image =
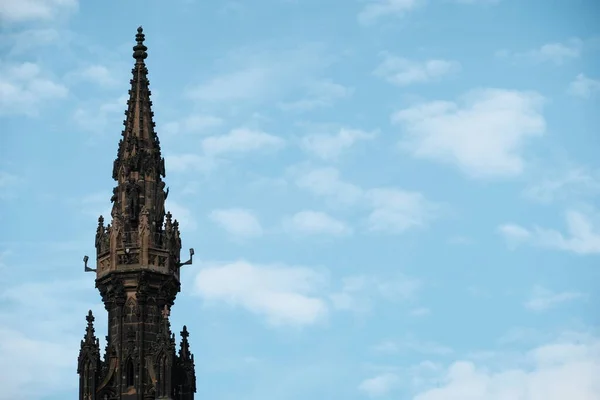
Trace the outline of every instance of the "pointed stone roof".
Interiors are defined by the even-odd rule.
[[[95,319],[91,310],[89,310],[87,315],[86,318],[87,324],[86,331],[82,344],[94,345],[95,346],[97,342],[97,338],[95,336],[95,331],[94,326],[93,324]]]
[[[181,342],[179,352],[179,356],[182,361],[192,360],[193,362],[193,356],[190,351],[188,337],[189,337],[189,333],[186,324],[185,326],[184,324],[183,329],[180,333],[181,338]]]
[[[161,154],[160,142],[155,131],[154,114],[152,110],[151,92],[149,88],[148,71],[145,62],[147,55],[147,48],[144,43],[145,37],[142,27],[138,27],[136,37],[136,44],[133,48],[133,57],[135,61],[130,82],[131,86],[125,114],[124,127],[118,149],[117,157],[113,166],[113,179],[119,183],[114,191],[113,200],[113,214],[126,215],[133,228],[137,226],[142,215],[142,206],[150,217],[150,223],[154,222],[161,227],[164,220],[164,200],[169,194],[163,190],[165,185],[162,179],[165,175],[164,159]],[[142,183],[152,183],[151,193],[157,198],[143,202],[138,202],[143,188]]]
[[[144,61],[147,57],[147,48],[144,44],[145,36],[140,26],[136,38],[137,43],[133,48],[133,57],[136,61],[132,71],[131,86],[127,103],[126,117],[123,124],[125,128],[122,132],[122,138],[119,144],[118,156],[113,169],[113,178],[120,182],[120,169],[124,167],[127,176],[132,172],[149,173],[153,171],[155,176],[164,176],[164,161],[161,157],[160,143],[154,129],[156,125],[153,121],[152,103],[150,99],[151,93],[149,87],[148,70]]]

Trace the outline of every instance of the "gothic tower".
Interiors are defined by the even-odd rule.
[[[134,65],[124,127],[113,169],[113,178],[117,183],[113,190],[112,222],[105,227],[103,216],[99,217],[95,243],[97,254],[96,268],[87,267],[88,257],[84,257],[85,269],[96,273],[96,284],[108,313],[108,332],[103,360],[100,356],[99,340],[95,337],[92,311],[87,316],[88,324],[78,360],[78,372],[80,379],[79,400],[140,400],[153,399],[194,400],[195,380],[194,358],[189,349],[187,327],[182,327],[180,351],[176,353],[175,337],[170,328],[169,312],[180,289],[180,266],[191,263],[193,252],[190,248],[190,259],[182,264],[180,258],[181,242],[178,222],[165,209],[165,199],[169,196],[164,184],[165,168],[159,141],[154,129],[152,106],[145,62],[147,55],[141,26],[136,36],[137,43],[133,48]]]

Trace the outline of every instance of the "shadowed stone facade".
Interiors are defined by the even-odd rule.
[[[97,254],[96,269],[85,267],[96,274],[96,284],[108,313],[108,332],[103,359],[93,325],[94,319],[91,310],[87,317],[87,328],[81,347],[78,362],[78,372],[80,379],[79,400],[135,400],[157,399],[192,400],[196,391],[194,360],[189,348],[187,327],[183,327],[179,349],[176,353],[175,337],[170,328],[169,312],[180,289],[180,266],[191,263],[192,249],[188,261],[182,263],[180,259],[181,243],[179,225],[169,212],[165,213],[165,203],[168,193],[164,183],[165,167],[158,138],[154,130],[152,106],[145,62],[147,55],[141,26],[136,36],[137,44],[133,47],[135,63],[132,73],[131,85],[122,135],[113,169],[113,179],[117,182],[111,200],[113,204],[110,223],[106,225],[103,216],[99,217],[95,243]]]

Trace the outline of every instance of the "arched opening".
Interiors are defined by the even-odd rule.
[[[135,376],[134,371],[134,366],[132,361],[131,359],[127,362],[126,371],[126,384],[129,388],[129,386],[134,386],[134,380]]]

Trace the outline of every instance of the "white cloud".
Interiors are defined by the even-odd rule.
[[[444,345],[435,342],[418,339],[411,335],[405,335],[402,339],[396,340],[384,340],[373,347],[373,350],[378,353],[391,354],[406,353],[411,352],[423,355],[436,356],[446,356],[453,353],[453,349]]]
[[[498,231],[507,241],[510,247],[514,248],[520,244],[530,239],[532,235],[529,230],[517,224],[510,223],[508,224],[504,224],[498,227]]]
[[[413,84],[430,82],[440,80],[442,77],[459,72],[461,68],[460,64],[455,61],[437,59],[433,59],[425,61],[415,61],[395,56],[385,53],[383,62],[375,69],[374,74],[384,79],[393,84],[400,86],[407,86]]]
[[[348,225],[342,221],[338,220],[323,212],[305,210],[299,212],[288,218],[284,219],[284,228],[289,231],[304,234],[321,234],[338,236],[350,234],[352,231]]]
[[[73,120],[80,128],[96,133],[105,133],[107,128],[111,122],[115,122],[118,114],[122,115],[122,114],[127,108],[128,95],[123,95],[115,99],[109,100],[99,104],[89,105],[83,105],[78,107],[73,114]]]
[[[325,199],[331,202],[333,206],[361,206],[370,209],[367,219],[368,230],[397,234],[411,229],[425,226],[439,215],[443,208],[442,205],[429,201],[421,193],[386,187],[365,190],[355,185],[343,181],[340,177],[337,169],[330,167],[300,170],[296,174],[296,182],[297,186]]]
[[[575,96],[587,99],[592,97],[596,93],[600,91],[600,80],[590,78],[586,76],[582,73],[579,73],[573,82],[571,82],[568,89],[568,93]]]
[[[398,376],[392,373],[386,373],[367,379],[360,383],[358,389],[366,394],[370,397],[378,397],[383,396],[389,393],[399,382]]]
[[[496,52],[496,56],[503,58],[511,58],[517,61],[528,61],[540,63],[545,62],[550,62],[559,65],[563,64],[567,61],[579,58],[582,52],[583,44],[582,39],[574,38],[563,42],[559,42],[547,43],[536,49],[530,51],[518,53],[502,50]]]
[[[231,209],[219,209],[211,211],[209,218],[218,224],[230,234],[239,237],[254,237],[263,235],[263,230],[258,218],[256,216],[252,211],[238,208],[233,208]]]
[[[120,82],[115,76],[114,72],[110,71],[106,66],[102,65],[91,65],[79,70],[74,72],[69,75],[76,80],[84,80],[95,84],[99,86],[105,87],[109,87],[114,86]]]
[[[232,306],[242,307],[249,311],[266,317],[269,324],[276,325],[291,325],[298,326],[314,324],[326,317],[327,313],[327,305],[316,293],[323,283],[324,279],[322,275],[310,269],[301,267],[290,267],[267,265],[257,265],[244,261],[237,261],[226,264],[209,264],[198,273],[195,285],[198,294],[208,301],[213,302],[224,302]]]
[[[4,33],[0,34],[0,44],[10,44],[10,49],[7,55],[10,56],[20,56],[29,52],[34,51],[38,48],[50,45],[56,45],[61,46],[69,41],[69,35],[52,28],[37,28],[33,29],[19,30],[18,32],[10,33]]]
[[[229,153],[241,153],[262,150],[277,150],[284,146],[285,141],[279,137],[268,134],[264,132],[242,128],[232,130],[230,133],[224,135],[207,137],[202,142],[202,147],[205,154],[211,156],[217,156]]]
[[[317,108],[330,107],[337,101],[351,96],[354,91],[353,89],[329,80],[321,80],[308,83],[306,86],[306,97],[300,100],[292,102],[282,103],[279,105],[283,110],[298,111],[308,111]]]
[[[339,310],[352,311],[362,313],[366,312],[370,310],[374,301],[383,299],[388,301],[399,302],[411,300],[415,298],[421,287],[421,281],[401,274],[384,279],[374,276],[359,275],[347,277],[342,280],[342,286],[340,290],[330,293],[329,297],[334,307]]]
[[[499,227],[499,231],[509,242],[513,246],[523,243],[531,244],[537,246],[571,252],[578,254],[593,254],[600,253],[600,225],[598,216],[593,212],[585,213],[578,211],[571,210],[566,213],[567,233],[566,235],[558,231],[545,228],[535,227],[531,230],[515,224],[504,224]]]
[[[72,379],[79,343],[85,331],[85,316],[90,308],[96,313],[103,312],[103,307],[95,306],[81,299],[91,298],[90,293],[94,291],[93,279],[73,280],[54,280],[7,285],[0,291],[0,302],[4,305],[0,310],[0,369],[3,374],[3,391],[0,398],[5,399],[28,398],[28,399],[41,398],[49,393],[63,394],[76,388],[77,382]],[[100,318],[97,330],[102,329],[105,325]]]
[[[19,179],[16,175],[0,170],[0,199],[6,199],[11,197],[15,194],[13,190],[15,186],[19,181]]]
[[[16,22],[36,20],[50,20],[56,17],[63,11],[72,11],[77,9],[78,5],[78,0],[2,0],[0,3],[0,21]]]
[[[236,102],[238,107],[241,102],[258,103],[280,97],[294,89],[302,89],[309,82],[314,80],[314,75],[331,62],[330,57],[324,56],[322,46],[311,44],[306,44],[290,49],[266,49],[255,46],[239,49],[230,53],[215,66],[221,73],[190,89],[188,94],[192,99],[209,103],[222,103]]]
[[[437,101],[416,105],[396,112],[392,117],[393,122],[402,126],[406,134],[399,144],[415,157],[455,164],[469,176],[477,178],[517,175],[524,169],[523,148],[528,139],[543,135],[545,128],[545,121],[541,111],[544,99],[538,93],[493,89],[483,89],[471,92],[462,98],[460,103],[444,101]]]
[[[358,15],[358,21],[362,24],[366,25],[371,24],[383,17],[390,16],[402,16],[425,2],[422,0],[368,0],[368,2]]]
[[[296,182],[297,186],[319,196],[325,197],[341,204],[355,204],[362,199],[362,189],[355,185],[342,181],[337,169],[329,167],[299,171],[296,177]]]
[[[40,68],[37,64],[27,62],[20,64],[5,65],[0,64],[0,114],[17,114],[32,115],[37,114],[40,104],[52,100],[65,98],[68,94],[68,89],[64,86],[46,77],[44,77]]]
[[[109,201],[109,192],[97,192],[90,194],[83,196],[85,197],[70,200],[69,202],[72,203],[74,208],[79,209],[84,214],[93,218],[97,218],[101,215],[108,220],[110,220],[112,207]]]
[[[184,231],[187,230],[189,231],[197,229],[197,223],[190,210],[186,207],[179,203],[175,201],[169,197],[166,202],[165,206],[166,210],[171,212],[173,216],[173,219],[178,221],[180,225],[180,229]]]
[[[414,396],[413,400],[446,400],[450,399],[471,400],[536,400],[540,399],[553,400],[575,399],[580,400],[599,400],[600,382],[597,378],[600,374],[600,341],[596,338],[580,337],[578,338],[564,339],[532,349],[522,360],[516,361],[514,365],[508,365],[501,368],[485,365],[479,365],[472,361],[463,360],[452,363],[429,389],[422,391]]]
[[[215,127],[221,126],[223,123],[222,119],[211,115],[193,114],[178,121],[171,121],[163,126],[163,130],[168,134],[191,133],[204,133],[208,130]]]
[[[342,152],[350,148],[358,141],[370,140],[375,137],[375,133],[371,133],[360,130],[341,128],[338,133],[334,135],[324,134],[311,134],[302,138],[301,144],[302,148],[311,153],[324,160],[334,160],[338,158]]]
[[[375,231],[381,231],[391,233],[401,233],[412,228],[425,226],[430,220],[436,216],[439,207],[433,203],[429,202],[421,193],[404,191],[397,189],[381,188],[367,190],[366,196],[372,205],[373,209],[368,218],[369,229]]]
[[[415,308],[410,311],[410,315],[413,316],[418,317],[422,317],[427,316],[431,314],[431,310],[429,308],[425,307],[417,307],[419,308]]]
[[[569,59],[577,58],[580,56],[582,44],[579,39],[573,39],[563,43],[551,43],[545,44],[538,49],[531,52],[532,57],[540,61],[549,61],[557,64],[561,64]]]
[[[571,301],[584,299],[586,295],[582,293],[569,291],[557,293],[536,284],[532,291],[530,299],[525,302],[525,307],[530,310],[535,311],[544,311],[557,306],[563,303]]]
[[[186,172],[194,172],[198,171],[207,173],[214,170],[218,164],[218,160],[214,158],[189,153],[187,154],[174,154],[165,156],[165,162],[167,171]]]
[[[255,66],[242,70],[233,72],[226,75],[217,77],[194,89],[191,94],[192,98],[207,101],[226,101],[245,100],[252,99],[255,94],[261,96],[267,93],[263,93],[270,90],[269,85],[269,77],[270,71],[268,67]]]
[[[558,199],[562,199],[597,193],[600,189],[600,176],[596,173],[583,168],[573,168],[561,174],[554,173],[552,178],[547,178],[526,188],[523,194],[529,199],[542,203],[550,203]]]

